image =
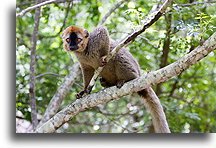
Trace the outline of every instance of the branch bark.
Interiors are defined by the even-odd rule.
[[[77,100],[63,109],[48,121],[36,130],[37,133],[52,133],[62,125],[66,122],[67,122],[80,112],[92,107],[96,106],[96,105],[108,102],[108,101],[116,99],[123,96],[131,94],[150,87],[150,86],[163,82],[172,77],[180,74],[187,69],[202,59],[206,56],[212,51],[215,50],[216,46],[216,33],[214,33],[209,39],[205,41],[203,45],[196,48],[194,50],[177,61],[167,66],[156,71],[149,72],[148,74],[143,75],[139,78],[133,80],[126,83],[119,89],[118,89],[114,86],[100,91],[92,94],[87,95],[82,98]]]
[[[133,41],[134,41],[136,37],[140,35],[142,33],[153,24],[162,16],[166,9],[172,1],[173,0],[166,0],[164,3],[157,12],[156,12],[150,17],[149,18],[143,26],[142,28],[136,31],[130,35],[118,44],[107,57],[107,62],[123,47],[127,45]],[[95,71],[94,75],[91,80],[88,87],[89,89],[87,90],[91,90],[91,89],[94,85],[95,82],[97,78],[101,72],[103,70],[104,66],[102,67],[100,67],[96,70]]]
[[[79,63],[75,63],[70,69],[70,73],[66,76],[65,77],[61,85],[58,89],[53,97],[50,102],[38,126],[42,125],[44,123],[48,120],[53,116],[55,115],[59,108],[62,102],[65,97],[69,92],[71,87],[74,83],[76,79],[80,74],[81,72],[80,65]]]
[[[36,64],[35,66],[36,60],[36,46],[38,35],[38,30],[40,18],[40,8],[37,8],[35,12],[34,28],[31,43],[32,45],[30,57],[30,82],[29,95],[30,99],[31,113],[31,118],[33,126],[33,130],[35,130],[37,126],[38,122],[37,117],[36,105],[35,90],[35,74]]]

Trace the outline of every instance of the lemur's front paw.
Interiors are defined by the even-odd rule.
[[[116,85],[117,88],[120,88],[124,85],[125,81],[123,80],[119,80]]]
[[[107,56],[105,55],[106,56],[102,56],[100,59],[100,61],[99,66],[102,67],[107,64]]]
[[[88,86],[88,87],[81,91],[77,94],[76,93],[76,97],[77,99],[82,98],[85,93],[90,94],[91,90],[92,90],[93,86],[92,87]]]
[[[76,99],[78,99],[82,98],[83,94],[84,96],[85,90],[82,90],[84,91],[80,91],[77,95],[76,93]]]

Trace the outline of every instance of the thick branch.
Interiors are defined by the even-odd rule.
[[[30,82],[29,95],[30,99],[31,113],[31,118],[33,126],[34,131],[35,130],[37,126],[38,122],[37,117],[36,105],[35,90],[35,74],[36,64],[35,66],[36,60],[36,46],[38,34],[38,30],[40,17],[40,8],[37,8],[35,12],[34,30],[33,33],[31,43],[32,46],[31,50],[30,59]]]
[[[53,116],[55,115],[59,108],[62,102],[65,97],[69,92],[76,79],[79,75],[81,72],[80,66],[79,63],[75,63],[70,70],[70,73],[66,76],[65,77],[61,85],[58,89],[53,97],[50,102],[46,110],[44,115],[41,120],[41,123],[40,121],[39,126],[46,122],[48,120]]]
[[[33,6],[27,8],[21,11],[20,13],[16,14],[16,18],[24,15],[24,14],[37,8],[39,8],[46,5],[59,2],[67,2],[64,0],[50,0],[43,2]],[[72,1],[74,0],[70,0]]]
[[[48,121],[36,130],[36,132],[41,133],[52,133],[62,125],[66,122],[67,122],[80,112],[92,107],[93,107],[99,104],[105,103],[111,100],[116,99],[120,97],[134,93],[147,88],[153,85],[163,82],[172,77],[178,75],[202,59],[206,56],[212,51],[215,50],[216,46],[216,33],[214,33],[203,45],[196,48],[194,50],[177,61],[163,68],[156,71],[149,72],[149,73],[131,81],[126,83],[119,89],[118,89],[114,86],[86,96],[82,98],[77,100],[68,106],[66,107],[58,113]]]
[[[114,7],[110,9],[108,13],[104,16],[98,24],[98,25],[102,25],[111,14],[125,2],[129,0],[123,0],[119,2],[114,6]]]
[[[172,1],[173,0],[166,0],[166,1],[155,14],[150,17],[146,22],[141,29],[136,31],[130,35],[125,39],[118,44],[107,57],[107,61],[108,61],[123,47],[127,45],[132,41],[134,41],[136,37],[142,33],[154,23],[160,18],[165,11],[168,6]],[[93,87],[96,80],[99,75],[103,69],[103,67],[99,67],[95,72],[95,73],[90,82],[88,87],[91,88]]]

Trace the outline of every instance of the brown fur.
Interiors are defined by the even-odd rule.
[[[79,99],[84,93],[88,93],[92,90],[87,90],[88,85],[94,74],[94,71],[100,66],[106,65],[100,75],[101,76],[100,81],[102,86],[107,87],[113,86],[115,85],[119,88],[126,82],[136,78],[140,77],[140,66],[136,60],[127,49],[123,47],[119,52],[115,54],[113,58],[106,64],[106,60],[106,57],[109,53],[117,44],[116,42],[109,38],[109,35],[107,29],[101,26],[97,27],[89,36],[88,38],[84,38],[85,34],[84,29],[74,26],[70,26],[64,31],[63,35],[64,49],[70,52],[70,50],[65,40],[72,32],[76,32],[78,36],[82,36],[83,40],[80,44],[79,50],[73,51],[77,57],[81,65],[83,75],[84,83],[84,90],[80,92],[77,96]],[[166,120],[166,118],[159,100],[154,92],[152,88],[148,88],[137,93],[144,99],[145,105],[150,112],[152,116],[154,127],[156,132],[170,132]]]
[[[86,37],[88,33],[85,29],[75,26],[69,26],[71,27],[67,27],[64,31],[62,35],[62,38],[64,42],[63,41],[63,46],[65,50],[70,52],[70,50],[66,41],[65,40],[69,37],[72,32],[75,32],[78,37],[82,39],[82,41],[77,52],[83,52],[84,48],[85,49],[88,42],[88,38],[85,38],[85,35]]]
[[[85,48],[80,48],[76,51],[74,51],[74,52],[78,59],[81,65],[84,78],[84,82],[85,88],[87,87],[94,73],[94,70],[98,68],[99,66],[103,66],[106,62],[106,57],[111,50],[117,45],[114,41],[109,39],[109,35],[107,29],[101,26],[98,26],[91,34],[90,32],[89,38],[83,38],[83,42],[82,47],[87,47]],[[140,76],[140,71],[139,66],[137,62],[126,48],[122,48],[105,66],[103,70],[100,75],[103,79],[104,81],[103,86],[106,87],[116,85],[120,87],[126,82],[130,80],[134,79]],[[71,34],[69,33],[75,32],[78,34],[83,34],[84,29],[76,27],[77,26],[69,26],[64,32],[62,36],[64,40]],[[67,51],[71,50],[67,47],[67,43],[64,41],[64,47]]]

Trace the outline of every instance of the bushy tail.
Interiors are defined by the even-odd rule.
[[[152,88],[150,86],[149,88],[139,91],[138,94],[142,97],[144,101],[144,105],[145,107],[150,113],[152,117],[153,127],[154,125],[154,131],[157,133],[170,133],[170,130],[167,122],[166,117],[161,104],[159,99]]]

